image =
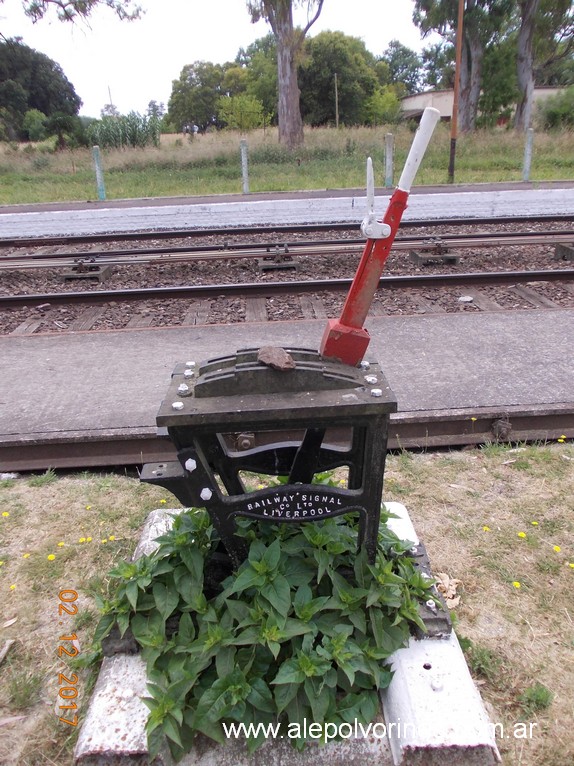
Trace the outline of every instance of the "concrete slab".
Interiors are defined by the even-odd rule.
[[[113,435],[115,439],[137,432],[155,434],[155,418],[176,363],[191,360],[200,361],[245,347],[266,345],[318,347],[324,327],[324,321],[209,326],[103,333],[84,333],[24,337],[10,336],[0,337],[0,444],[30,440]],[[372,338],[367,357],[379,360],[398,401],[399,415],[439,410],[446,414],[459,410],[479,413],[482,408],[510,409],[572,404],[574,371],[574,310],[534,311],[519,312],[372,318],[367,321]]]
[[[302,197],[283,196],[246,198],[236,201],[217,201],[216,197],[208,201],[167,204],[141,204],[135,199],[122,205],[92,206],[88,208],[29,210],[25,212],[13,212],[4,208],[0,215],[0,238],[22,237],[67,236],[116,232],[173,230],[244,225],[259,225],[263,226],[311,223],[356,222],[358,227],[366,211],[365,192],[351,193],[346,196],[328,196],[329,192],[320,196],[307,193]],[[493,188],[464,191],[455,190],[426,193],[422,191],[412,193],[403,220],[450,218],[493,218],[517,215],[537,215],[574,214],[574,188],[565,185],[566,188]],[[375,201],[375,211],[383,215],[390,194],[380,194]]]

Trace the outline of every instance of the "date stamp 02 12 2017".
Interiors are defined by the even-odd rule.
[[[65,669],[65,672],[59,672],[58,677],[59,692],[58,693],[61,703],[58,707],[63,712],[59,719],[62,723],[77,727],[78,722],[77,709],[75,699],[78,695],[78,675]],[[59,624],[63,624],[64,615],[76,615],[78,606],[74,603],[78,598],[78,594],[75,590],[65,589],[59,592],[58,614],[60,619]],[[80,653],[76,645],[77,635],[73,633],[68,635],[60,635],[57,650],[58,657],[65,663],[67,658],[74,658]]]

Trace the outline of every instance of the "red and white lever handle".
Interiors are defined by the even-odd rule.
[[[357,365],[362,359],[370,341],[370,336],[363,326],[375,293],[387,258],[389,254],[407,204],[409,193],[416,174],[440,116],[439,110],[428,107],[423,114],[397,187],[391,197],[382,222],[375,221],[371,202],[374,198],[374,183],[371,169],[367,171],[368,214],[362,225],[363,231],[368,237],[363,254],[347,296],[340,318],[336,320],[329,320],[321,342],[320,352],[323,357],[336,359],[353,366]]]

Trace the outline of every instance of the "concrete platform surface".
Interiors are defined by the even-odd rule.
[[[42,439],[62,439],[74,433],[76,439],[112,434],[116,438],[144,432],[155,434],[155,418],[176,363],[194,360],[198,362],[251,346],[273,345],[318,348],[325,325],[324,321],[224,325],[101,333],[81,333],[61,335],[10,336],[0,337],[0,445]],[[398,400],[399,414],[432,411],[480,413],[481,408],[525,408],[574,404],[574,309],[490,313],[368,318],[367,324],[372,340],[365,358],[379,361]]]
[[[4,207],[0,212],[0,238],[59,236],[121,232],[172,230],[215,227],[259,225],[263,226],[342,222],[355,222],[359,225],[366,212],[365,192],[351,190],[344,195],[331,192],[278,195],[256,195],[223,201],[215,197],[196,201],[192,198],[185,201],[171,200],[169,205],[161,201],[128,200],[79,206],[73,205],[35,209],[24,208],[25,212]],[[443,218],[493,218],[518,215],[574,215],[574,187],[565,182],[563,188],[547,187],[538,189],[528,184],[521,188],[490,187],[473,189],[426,192],[414,189],[402,220],[429,220]],[[382,216],[386,208],[389,194],[383,193],[376,196],[375,211]]]

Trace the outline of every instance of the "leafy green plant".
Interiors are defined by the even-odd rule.
[[[524,715],[527,716],[546,709],[551,705],[554,695],[545,685],[537,681],[526,689],[517,699]]]
[[[413,623],[425,629],[419,615],[419,603],[432,597],[429,580],[418,572],[407,553],[413,543],[400,540],[381,523],[377,559],[371,565],[363,551],[357,554],[358,532],[354,517],[346,516],[298,526],[261,524],[241,519],[238,532],[248,542],[249,554],[238,570],[230,573],[206,511],[192,509],[176,516],[169,534],[159,538],[156,552],[111,570],[117,586],[114,598],[100,603],[103,614],[94,639],[101,641],[116,623],[123,635],[129,628],[139,644],[147,666],[150,696],[144,700],[150,711],[147,727],[149,750],[153,758],[166,738],[175,759],[188,751],[198,731],[217,742],[224,742],[223,722],[295,724],[307,719],[317,723],[370,722],[379,710],[377,690],[390,684],[391,673],[384,663],[390,654],[407,642]],[[253,751],[265,737],[248,737],[247,746]],[[302,748],[305,743],[299,739],[293,743]]]

